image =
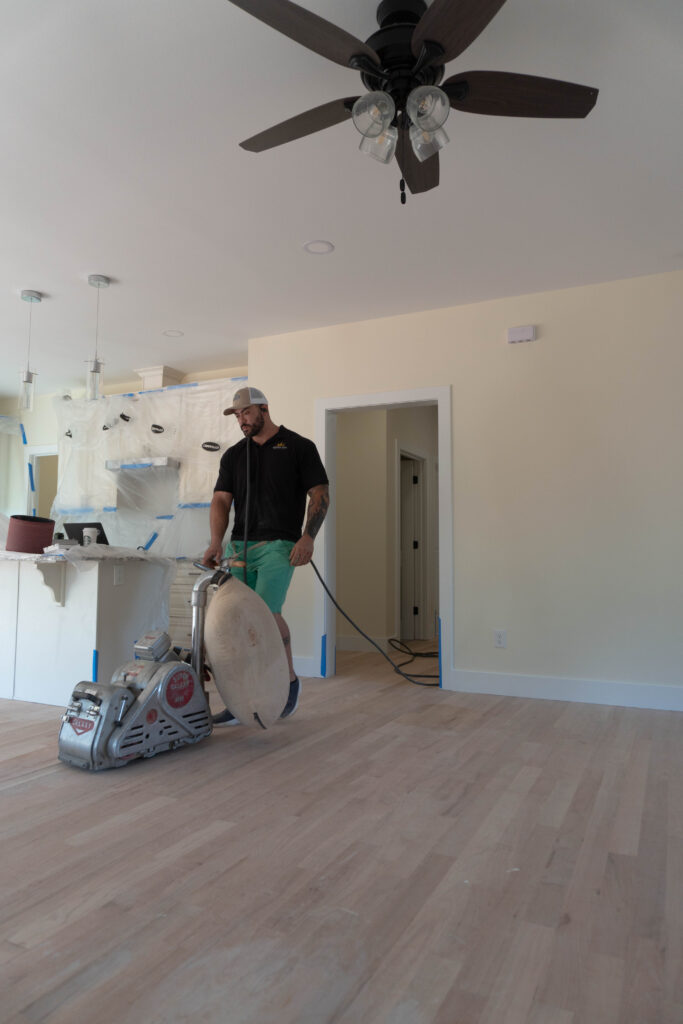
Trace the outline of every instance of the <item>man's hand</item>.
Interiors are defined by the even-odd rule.
[[[218,567],[223,557],[223,548],[222,541],[216,544],[213,544],[207,549],[202,557],[202,564],[208,566],[214,565]]]
[[[305,534],[295,543],[290,555],[290,564],[296,567],[308,564],[312,559],[314,547],[314,540],[309,536]]]

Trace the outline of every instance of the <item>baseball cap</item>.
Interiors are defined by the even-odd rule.
[[[246,408],[251,405],[268,405],[268,400],[261,390],[253,387],[242,387],[234,393],[232,406],[224,410],[224,415],[233,414]]]

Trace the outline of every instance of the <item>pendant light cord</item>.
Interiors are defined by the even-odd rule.
[[[100,291],[99,285],[96,290],[97,292],[96,319],[96,326],[95,349],[95,365],[98,361],[98,354],[99,322]]]
[[[27,357],[26,368],[27,372],[30,372],[30,355],[31,341],[32,319],[32,308],[33,302],[29,302],[29,321],[28,340]]]

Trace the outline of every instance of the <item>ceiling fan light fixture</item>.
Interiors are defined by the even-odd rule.
[[[411,125],[409,131],[410,140],[414,154],[420,162],[423,162],[440,151],[450,141],[448,135],[442,127],[432,132],[427,132],[414,125]]]
[[[397,128],[389,125],[382,134],[377,137],[362,137],[359,148],[362,152],[385,164],[390,163],[395,153],[398,140],[398,132]]]
[[[365,94],[357,99],[352,108],[352,118],[357,131],[366,138],[378,138],[388,129],[395,116],[395,103],[390,94],[382,91],[373,91]]]
[[[431,133],[440,129],[445,122],[450,111],[450,101],[446,93],[441,89],[435,86],[421,86],[412,90],[407,98],[406,110],[412,123],[423,131]]]

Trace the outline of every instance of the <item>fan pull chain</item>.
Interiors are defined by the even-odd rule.
[[[406,201],[405,181],[402,177],[400,180],[400,200],[402,205],[405,205]]]

